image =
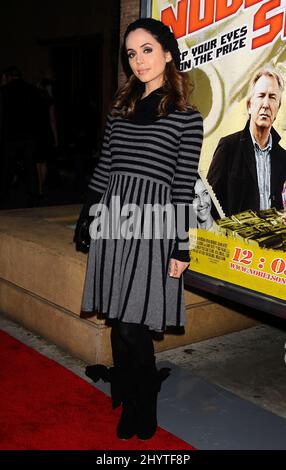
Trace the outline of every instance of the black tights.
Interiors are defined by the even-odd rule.
[[[111,332],[111,342],[114,366],[120,368],[126,369],[141,368],[155,368],[155,362],[154,347],[151,333],[147,326],[143,325],[123,322],[116,320],[113,321]]]

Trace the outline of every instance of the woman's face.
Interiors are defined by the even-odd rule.
[[[203,183],[200,178],[198,179],[195,184],[194,190],[195,196],[194,194],[193,205],[194,210],[197,215],[198,222],[201,223],[206,222],[211,216],[211,200],[210,196]]]
[[[147,31],[141,28],[139,28],[129,33],[126,39],[126,49],[130,67],[135,76],[148,87],[149,91],[155,90],[156,89],[163,85],[164,79],[164,72],[166,65],[166,63],[171,61],[172,57],[170,52],[165,52],[159,42]]]

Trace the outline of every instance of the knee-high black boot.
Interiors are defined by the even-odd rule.
[[[162,369],[158,372],[156,368],[153,342],[150,330],[145,325],[129,324],[121,325],[122,334],[129,346],[133,363],[135,386],[136,418],[136,433],[139,439],[149,439],[155,434],[157,427],[157,398],[161,383],[170,373],[170,369]]]
[[[122,404],[122,413],[117,428],[117,436],[121,439],[128,439],[136,435],[135,397],[134,375],[130,358],[130,353],[126,343],[120,333],[120,323],[116,319],[113,323],[111,331],[111,341],[113,360],[114,366],[109,368],[103,365],[99,364],[86,367],[86,375],[96,382],[100,379],[106,382],[110,382],[111,388],[111,398],[113,408],[116,408]]]
[[[161,388],[161,383],[170,375],[170,368],[164,368],[157,370],[154,364],[154,366],[139,368],[136,375],[136,403],[137,423],[136,432],[138,439],[145,440],[152,438],[157,429],[157,404],[158,394]]]
[[[136,433],[138,438],[143,440],[150,439],[155,433],[157,429],[157,400],[159,388],[159,383],[157,369],[153,367],[138,368],[136,375],[136,404],[137,420]]]
[[[99,365],[86,366],[86,375],[96,382],[101,379],[105,382],[109,382],[111,386],[111,393],[112,407],[116,408],[122,404],[122,413],[117,428],[117,437],[120,439],[128,439],[132,437],[136,434],[136,414],[135,391],[134,382],[132,379],[132,374],[128,371],[115,367],[107,368],[106,366],[98,364]]]
[[[120,439],[129,439],[136,434],[136,420],[135,397],[135,393],[134,376],[132,368],[132,363],[130,359],[130,352],[127,344],[124,338],[121,334],[120,322],[114,322],[111,332],[111,341],[114,366],[113,377],[112,382],[116,390],[119,390],[120,396],[120,400],[122,404],[122,413],[117,428],[117,437]]]

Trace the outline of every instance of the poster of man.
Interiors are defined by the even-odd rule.
[[[208,173],[207,177],[227,217],[248,210],[264,210],[273,207],[278,209],[282,208],[282,199],[281,195],[284,182],[286,178],[286,151],[279,145],[280,137],[273,127],[274,122],[279,111],[284,85],[282,77],[274,68],[268,67],[258,71],[251,80],[246,103],[249,118],[245,126],[242,130],[221,138],[215,151]]]

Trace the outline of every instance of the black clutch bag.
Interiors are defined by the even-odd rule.
[[[88,253],[90,246],[91,239],[89,231],[90,225],[92,218],[88,216],[84,217],[80,217],[77,223],[74,236],[74,241],[76,246],[76,250],[84,253]]]

